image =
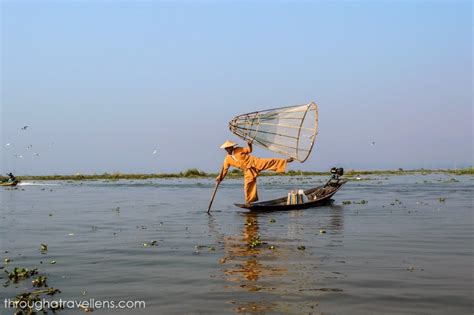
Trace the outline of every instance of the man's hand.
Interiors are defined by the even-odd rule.
[[[217,183],[221,181],[221,179],[219,175],[218,178],[217,176],[215,180]]]
[[[248,140],[247,142],[249,151],[247,152],[251,153],[253,150],[253,144],[252,146],[253,140]]]

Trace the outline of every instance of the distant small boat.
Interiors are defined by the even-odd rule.
[[[20,181],[17,181],[13,182],[0,182],[0,186],[16,186],[19,182]]]
[[[266,201],[252,203],[250,204],[235,204],[235,206],[253,211],[272,211],[293,210],[311,208],[327,204],[331,202],[331,197],[348,181],[344,179],[331,179],[324,185],[304,191],[304,193],[308,199],[307,202],[287,205],[287,197]]]

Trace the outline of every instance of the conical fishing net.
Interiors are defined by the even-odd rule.
[[[246,141],[253,141],[254,144],[261,146],[270,150],[293,158],[298,161],[303,162],[306,160],[311,152],[317,134],[318,118],[317,104],[313,102],[309,104],[285,107],[254,112],[237,116],[229,122],[229,128],[237,136]]]

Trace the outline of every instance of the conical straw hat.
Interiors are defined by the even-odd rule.
[[[229,140],[225,141],[220,147],[222,149],[228,148],[229,147],[233,147],[237,145],[237,144]]]

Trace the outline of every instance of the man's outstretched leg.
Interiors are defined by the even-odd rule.
[[[260,172],[260,171],[267,170],[274,171],[280,173],[284,173],[286,169],[287,164],[293,161],[292,157],[288,159],[274,158],[259,158],[254,161],[256,169]]]

